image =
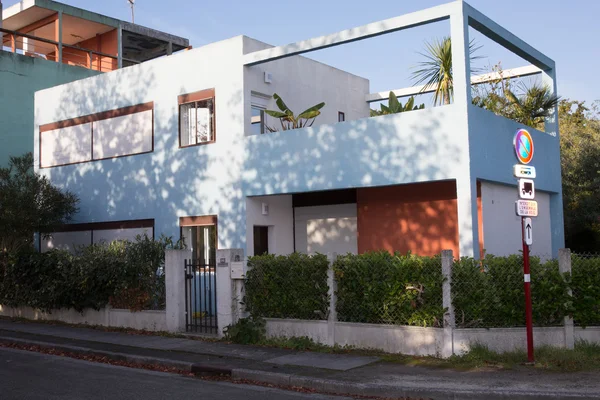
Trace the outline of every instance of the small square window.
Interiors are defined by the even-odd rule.
[[[215,128],[214,97],[193,99],[194,95],[189,95],[189,100],[195,101],[180,101],[179,109],[180,127],[180,146],[182,147],[215,142]]]
[[[338,122],[344,122],[345,120],[345,113],[343,112],[338,112]]]

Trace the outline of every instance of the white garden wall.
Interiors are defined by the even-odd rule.
[[[425,356],[442,356],[445,346],[452,348],[454,354],[462,354],[469,351],[472,345],[478,343],[486,346],[491,350],[498,352],[503,352],[526,349],[526,335],[525,328],[460,329],[449,329],[450,335],[444,335],[444,328],[368,324],[336,322],[334,326],[334,344],[341,346],[351,346],[364,349],[375,349],[390,353]],[[306,336],[321,344],[328,344],[328,321],[323,321],[267,318],[266,323],[266,332],[268,337],[299,337]],[[547,345],[557,347],[565,347],[566,334],[564,327],[545,327],[543,328],[534,328],[534,340],[535,346]],[[584,340],[595,343],[600,343],[600,327],[590,327],[585,329],[575,328],[575,340]],[[445,343],[447,337],[450,343]]]
[[[139,330],[158,331],[167,331],[165,310],[152,310],[136,312],[132,312],[128,310],[107,308],[99,310],[87,309],[80,313],[74,309],[64,310],[54,310],[50,313],[28,307],[22,307],[16,308],[0,305],[0,316],[24,318],[35,321],[59,321],[71,324],[100,325],[98,326],[130,328]]]

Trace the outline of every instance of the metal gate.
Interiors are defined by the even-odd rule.
[[[203,260],[185,260],[185,302],[186,332],[192,332],[214,334],[218,333],[216,297],[216,266],[214,261],[207,263]]]

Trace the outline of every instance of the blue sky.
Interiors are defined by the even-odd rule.
[[[268,2],[241,0],[216,1],[196,0],[136,0],[136,23],[189,38],[194,47],[242,34],[276,45],[297,41],[396,16],[447,2],[443,0],[400,1],[396,0],[313,0]],[[600,99],[600,80],[593,78],[600,62],[600,25],[596,23],[600,11],[600,0],[506,0],[502,1],[484,0],[471,0],[467,2],[557,62],[559,92],[563,97],[591,101]],[[356,43],[312,53],[311,57],[370,79],[372,91],[383,91],[411,85],[410,73],[419,59],[418,51],[422,49],[424,41],[448,34],[449,23],[443,22]],[[527,63],[471,29],[472,36],[482,48],[477,54],[484,57],[478,61],[478,67],[483,68],[501,61],[505,68],[520,66]],[[62,0],[65,3],[121,19],[130,20],[130,10],[127,0]],[[3,0],[5,7],[15,4],[17,0]]]

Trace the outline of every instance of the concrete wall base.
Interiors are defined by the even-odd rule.
[[[448,357],[452,354],[459,355],[469,351],[473,344],[481,344],[496,352],[503,352],[526,349],[526,328],[459,329],[385,325],[335,322],[333,343],[342,346],[353,346],[359,348],[381,350],[390,353],[398,353],[411,355]],[[328,321],[316,320],[278,319],[266,318],[266,332],[268,337],[299,337],[306,336],[318,343],[331,345],[328,335]],[[534,328],[534,340],[535,346],[547,345],[557,347],[565,347],[565,327]],[[586,328],[574,328],[575,341],[579,340],[600,343],[600,327],[590,327]],[[451,353],[444,349],[453,349]]]
[[[0,316],[24,318],[35,321],[59,321],[72,324],[96,325],[110,327],[118,327],[152,331],[167,331],[166,314],[164,310],[152,310],[136,312],[120,309],[105,308],[97,311],[92,309],[87,309],[80,313],[74,309],[62,310],[53,310],[50,313],[28,307],[22,307],[16,308],[0,305]]]

